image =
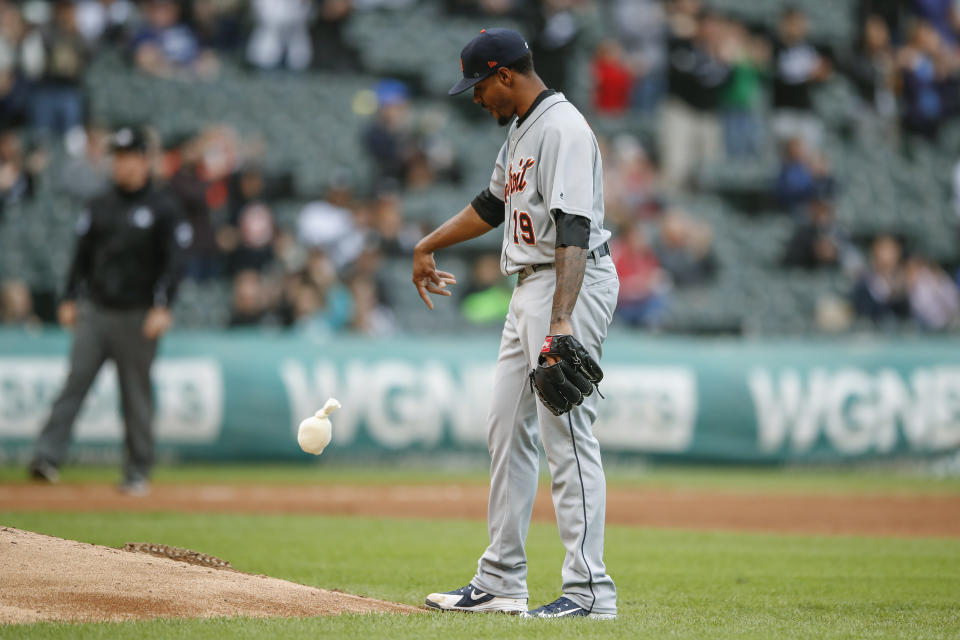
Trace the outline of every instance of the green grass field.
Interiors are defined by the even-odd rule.
[[[227,619],[158,621],[112,624],[42,624],[0,627],[0,638],[552,638],[960,638],[960,540],[797,536],[652,530],[610,525],[605,559],[619,589],[620,617],[614,623],[586,620],[540,621],[508,617],[426,613],[413,616],[376,615],[284,620]],[[160,542],[210,553],[231,561],[237,569],[409,604],[419,604],[430,590],[458,588],[468,581],[487,539],[483,522],[309,516],[87,513],[0,512],[0,524],[116,547],[131,541]],[[787,491],[960,493],[960,481],[883,472],[842,472],[682,469],[669,468],[634,474],[614,470],[610,482],[643,485]],[[372,476],[369,470],[324,468],[199,467],[161,470],[157,482],[271,482],[282,483],[483,481],[483,474],[393,470]],[[529,539],[531,605],[557,597],[562,553],[555,525],[533,524]],[[69,470],[65,479],[80,482],[112,481],[116,471]],[[21,470],[0,470],[0,482],[21,481]]]

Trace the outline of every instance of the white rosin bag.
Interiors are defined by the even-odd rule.
[[[299,445],[303,451],[316,455],[320,455],[331,441],[332,437],[332,425],[328,417],[331,413],[342,406],[335,398],[330,398],[315,415],[307,418],[300,423],[297,438]]]

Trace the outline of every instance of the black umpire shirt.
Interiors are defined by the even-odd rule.
[[[100,306],[112,309],[125,310],[171,305],[180,276],[182,251],[191,244],[192,231],[188,223],[182,220],[176,201],[170,192],[148,184],[138,191],[126,192],[115,187],[92,200],[77,222],[77,244],[65,295],[68,300],[82,294]]]

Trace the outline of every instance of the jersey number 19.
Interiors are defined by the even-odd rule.
[[[513,224],[514,228],[513,239],[514,244],[519,244],[518,233],[520,238],[528,245],[534,246],[536,243],[532,220],[527,212],[520,211],[513,209]]]

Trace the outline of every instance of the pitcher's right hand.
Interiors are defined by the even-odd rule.
[[[446,287],[457,283],[454,274],[437,270],[432,252],[426,252],[419,250],[415,250],[413,260],[413,275],[412,280],[417,289],[420,296],[429,309],[434,309],[429,293],[451,297],[451,293]]]

